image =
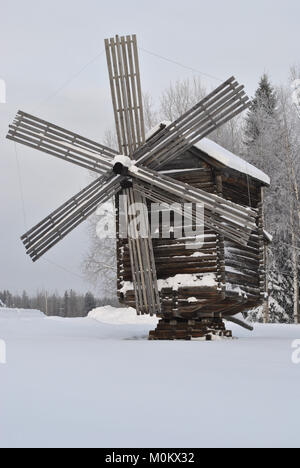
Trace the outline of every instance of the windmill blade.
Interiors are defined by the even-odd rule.
[[[129,173],[135,178],[145,183],[148,190],[148,195],[151,200],[151,190],[158,194],[158,191],[166,192],[185,202],[199,203],[204,205],[209,217],[214,221],[214,229],[218,232],[228,237],[234,233],[237,242],[243,245],[247,244],[251,232],[257,228],[256,223],[257,214],[255,210],[238,205],[217,195],[211,194],[200,189],[192,187],[187,184],[158,173],[156,171],[135,166],[130,166]]]
[[[99,174],[105,174],[111,167],[110,161],[119,153],[111,149],[93,141],[26,113],[19,111],[16,116],[13,124],[9,126],[9,130],[7,138],[11,140],[41,151],[95,172]]]
[[[104,203],[121,190],[121,185],[122,177],[114,175],[109,177],[101,177],[95,181],[68,201],[21,237],[27,252],[35,263],[36,261],[93,213],[97,208],[100,203]]]
[[[130,155],[145,142],[145,131],[143,105],[137,43],[136,35],[123,37],[115,36],[117,37],[105,40],[105,46],[112,98],[119,149],[121,154]]]
[[[135,150],[145,142],[145,133],[143,107],[136,36],[130,36],[113,38],[105,40],[105,45],[109,75],[119,149],[120,153],[132,158]],[[134,183],[133,187],[125,190],[128,202],[128,225],[133,227],[129,231],[129,247],[132,275],[135,293],[137,313],[154,315],[160,313],[161,309],[159,292],[158,291],[156,269],[151,236],[149,226],[148,213],[144,197],[134,191]],[[141,236],[130,213],[130,209],[138,205],[141,207],[141,216],[147,235]]]
[[[139,314],[146,314],[155,315],[159,313],[161,308],[157,282],[156,271],[151,234],[148,215],[148,209],[143,194],[139,193],[134,190],[126,190],[127,199],[128,219],[128,239],[133,281],[136,298],[136,306]],[[137,213],[136,210],[139,210],[139,223],[137,223],[136,217]]]
[[[234,77],[232,77],[211,93],[178,119],[167,127],[157,135],[135,152],[134,157],[137,161],[138,165],[144,165],[151,168],[158,169],[186,151],[199,141],[242,112],[252,104],[244,91],[244,87],[238,84]]]

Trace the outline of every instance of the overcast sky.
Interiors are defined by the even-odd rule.
[[[7,104],[0,104],[0,235],[0,290],[8,288],[14,291],[26,289],[32,292],[39,288],[63,291],[68,288],[84,291],[90,287],[81,277],[80,266],[88,241],[85,223],[46,255],[46,259],[34,264],[27,258],[19,238],[26,229],[34,225],[87,184],[90,176],[84,170],[21,146],[17,147],[20,169],[21,185],[19,181],[14,144],[5,139],[8,126],[17,110],[21,109],[101,142],[106,129],[113,126],[113,120],[105,58],[104,54],[93,60],[103,49],[103,39],[118,34],[137,33],[140,47],[221,79],[225,79],[234,74],[240,82],[245,83],[247,93],[252,96],[260,76],[267,71],[276,85],[286,81],[290,65],[300,63],[299,34],[300,0],[209,0],[153,0],[149,2],[133,0],[106,2],[99,0],[18,0],[12,1],[0,0],[0,42],[1,46],[0,77],[7,83]],[[193,72],[140,51],[143,90],[157,99],[161,91],[172,81],[194,75]],[[219,84],[218,80],[202,77],[209,87]],[[24,211],[19,187],[23,187]],[[91,61],[81,74],[77,73]]]

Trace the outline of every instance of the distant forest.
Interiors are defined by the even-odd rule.
[[[97,299],[90,291],[85,294],[79,294],[72,290],[66,291],[63,296],[62,296],[57,293],[50,293],[46,291],[38,291],[35,295],[31,296],[25,291],[20,295],[18,294],[12,294],[9,290],[0,291],[0,306],[2,301],[5,307],[21,309],[32,309],[41,311],[49,316],[72,317],[84,317],[94,308],[106,305],[117,305],[116,300],[107,298]]]

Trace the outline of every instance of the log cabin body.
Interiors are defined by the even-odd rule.
[[[186,153],[162,168],[161,172],[173,178],[209,192],[217,194],[238,204],[256,209],[258,214],[257,221],[257,229],[251,236],[247,246],[242,246],[206,228],[203,246],[199,249],[191,243],[190,239],[183,237],[179,239],[154,239],[153,243],[162,308],[161,318],[165,320],[198,320],[210,318],[231,316],[260,305],[264,301],[266,287],[265,264],[265,247],[263,217],[263,191],[270,183],[269,177],[261,171],[208,139],[203,139]],[[126,240],[118,240],[118,292],[120,301],[129,306],[135,305],[128,246]],[[165,127],[168,123],[162,123],[148,135],[148,139]]]

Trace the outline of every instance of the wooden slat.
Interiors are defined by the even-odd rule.
[[[256,228],[255,222],[256,214],[255,210],[244,210],[244,208],[227,201],[215,195],[210,194],[199,189],[195,189],[188,185],[178,181],[175,181],[168,177],[160,175],[153,171],[139,167],[137,170],[133,169],[129,169],[130,174],[132,172],[133,176],[139,179],[143,182],[139,189],[143,191],[143,186],[150,187],[148,192],[150,197],[151,188],[156,196],[160,196],[161,191],[170,193],[172,195],[179,198],[185,202],[198,203],[202,203],[206,209],[210,211],[213,216],[216,214],[223,216],[228,223],[236,224],[236,231],[238,235],[244,231],[248,240],[251,232]],[[160,190],[155,190],[153,187]]]
[[[45,137],[37,139],[34,133],[22,129],[18,131],[11,129],[8,134],[7,138],[38,150],[49,153],[61,159],[91,170],[91,171],[99,173],[104,173],[110,170],[111,164],[105,160],[102,160],[93,156],[93,155],[86,157],[86,154],[79,149],[75,148],[73,150],[66,148],[65,144],[63,143],[53,141]]]
[[[116,89],[116,104],[117,106],[116,111],[118,114],[121,137],[122,138],[121,142],[121,146],[119,149],[120,153],[128,156],[129,154],[128,142],[126,140],[126,135],[124,113],[124,106],[122,97],[121,92],[121,86],[120,82],[121,80],[120,71],[118,66],[116,50],[116,45],[115,41],[112,37],[110,40],[110,47],[112,58],[114,76],[113,77]]]
[[[158,188],[165,192],[169,192],[172,194],[182,197],[186,201],[203,202],[207,209],[225,216],[232,218],[232,220],[236,219],[241,223],[245,222],[251,226],[254,230],[256,227],[255,222],[257,215],[257,211],[237,204],[223,198],[215,194],[211,194],[199,189],[197,189],[188,184],[173,179],[165,175],[159,174],[155,171],[148,169],[150,168],[139,167],[137,168],[133,167],[129,169],[130,174],[139,179],[149,186]],[[188,194],[186,199],[184,194]]]
[[[136,71],[134,66],[134,62],[132,46],[132,40],[131,36],[126,36],[127,53],[129,64],[130,78],[132,93],[133,110],[134,114],[136,133],[136,150],[145,142],[143,136],[143,130],[141,127],[141,121],[139,109],[142,103],[138,99],[137,84],[137,80],[140,81],[140,76],[137,76]],[[143,119],[143,109],[141,113]]]
[[[136,42],[135,38],[126,38],[117,36],[109,41],[109,47],[113,66],[109,68],[110,80],[114,80],[116,87],[115,100],[113,97],[113,104],[115,112],[118,116],[118,123],[120,127],[121,143],[120,152],[133,158],[134,150],[144,142],[144,120],[137,50],[135,46]],[[157,285],[156,270],[152,242],[148,226],[149,237],[145,239],[138,233],[134,222],[132,226],[135,231],[128,241],[136,301],[136,308],[138,313],[153,315],[160,312],[160,299]],[[146,204],[146,200],[132,189],[125,189],[130,205],[134,205],[138,200],[145,207],[144,220],[145,225],[149,224]]]
[[[48,133],[63,137],[71,142],[75,141],[81,144],[85,148],[93,150],[97,153],[114,157],[114,156],[118,154],[116,151],[110,148],[78,134],[67,130],[63,128],[44,120],[22,111],[18,111],[16,118],[17,123],[20,120],[36,127],[44,131],[46,130]]]
[[[127,88],[127,81],[124,68],[121,46],[120,38],[116,35],[116,40],[115,46],[118,65],[119,73],[119,77],[122,100],[122,108],[120,108],[120,113],[122,113],[124,117],[125,127],[126,134],[125,139],[128,150],[127,155],[132,155],[134,151],[133,136],[133,129],[131,128],[130,113],[129,103],[130,99],[130,89]]]
[[[61,207],[23,236],[22,239],[28,253],[35,262],[38,259],[58,242],[74,229],[97,209],[99,203],[103,203],[116,194],[120,189],[119,178],[113,175],[109,181],[104,182],[102,178],[98,179],[93,187],[89,186],[86,190],[86,194],[82,192]],[[76,202],[80,200],[79,206]]]
[[[9,132],[7,138],[17,142],[75,164],[101,174],[105,173],[111,169],[111,162],[117,153],[113,150],[73,133],[25,113],[19,111],[13,123],[9,128]]]
[[[159,132],[154,136],[144,145],[137,151],[136,155],[139,159],[148,152],[152,150],[157,144],[170,136],[170,133],[174,135],[181,126],[186,124],[189,120],[194,118],[196,112],[200,110],[202,112],[203,105],[208,103],[212,98],[214,103],[218,100],[219,96],[223,97],[229,92],[228,87],[231,82],[235,82],[235,78],[231,76],[231,78],[222,84],[211,93],[181,116],[163,130]]]
[[[138,53],[136,36],[118,37],[105,40],[105,44],[108,67],[114,112],[120,152],[122,154],[130,155],[145,142],[144,116],[143,109],[143,102],[140,79],[140,73],[138,59]]]
[[[128,116],[130,120],[129,131],[130,131],[131,149],[131,155],[137,148],[137,142],[136,144],[137,139],[134,121],[133,105],[130,84],[130,80],[129,75],[130,75],[128,62],[127,55],[126,42],[125,37],[122,37],[121,40],[122,55],[123,67],[124,78],[126,86],[127,101],[128,111]]]
[[[242,245],[247,245],[249,234],[245,234],[237,230],[236,226],[232,225],[227,220],[226,222],[216,219],[216,215],[210,217],[206,210],[204,217],[205,226],[209,227],[215,230],[216,232],[220,232],[224,234],[226,238],[231,239],[232,241]],[[182,210],[183,203],[180,198],[174,198],[173,200],[168,196],[165,197],[163,191],[157,191],[153,190],[148,191],[145,187],[145,185],[140,186],[136,185],[134,189],[139,191],[143,194],[150,200],[160,203],[169,203],[171,206],[173,201],[179,205],[179,212],[174,205],[174,211],[180,214]],[[193,214],[191,214],[191,218],[193,222],[197,221]],[[189,216],[189,213],[186,215]]]
[[[209,122],[209,125],[204,130],[206,132],[215,130],[226,118],[230,118],[235,112],[239,112],[246,106],[250,105],[249,101],[244,92],[243,87],[238,85],[232,78],[219,87],[181,117],[153,138],[136,153],[136,158],[143,164],[155,156],[156,164],[162,164],[162,154],[158,157],[159,152],[166,151],[170,148],[169,144],[173,139],[173,159],[174,157],[174,147],[180,143],[180,151],[191,146],[201,139],[203,134],[203,124]],[[193,134],[193,136],[187,143],[187,137]],[[183,136],[186,141],[182,141]]]
[[[99,187],[106,182],[105,178],[100,178],[91,183],[91,184],[69,200],[60,207],[54,211],[47,217],[41,221],[38,225],[28,231],[21,239],[27,244],[30,235],[30,243],[40,234],[52,228],[54,224],[59,222],[82,204],[93,197],[97,193],[99,192]]]
[[[110,48],[110,43],[108,39],[105,40],[105,45],[107,62],[111,92],[114,114],[116,131],[119,149],[119,150],[122,154],[122,144],[120,128],[119,121],[119,116],[118,114],[117,107],[116,90],[114,81],[112,63]]]
[[[151,158],[147,156],[147,158],[141,158],[141,163],[146,164],[152,168],[158,169],[190,149],[194,145],[199,141],[233,118],[244,110],[249,106],[247,99],[246,97],[242,104],[238,102],[232,105],[233,100],[228,101],[229,107],[219,115],[217,111],[213,113],[216,121],[216,125],[212,124],[209,118],[205,117],[197,120],[195,125],[190,128],[189,132],[183,135],[179,132],[171,144],[169,140],[168,145],[160,145],[160,148],[152,151]]]
[[[142,137],[141,143],[143,144],[145,141],[145,126],[144,122],[143,101],[141,87],[140,73],[138,52],[136,35],[132,35],[133,50],[135,63],[136,81],[137,90],[138,96],[138,102],[139,118],[141,133],[141,139]]]

